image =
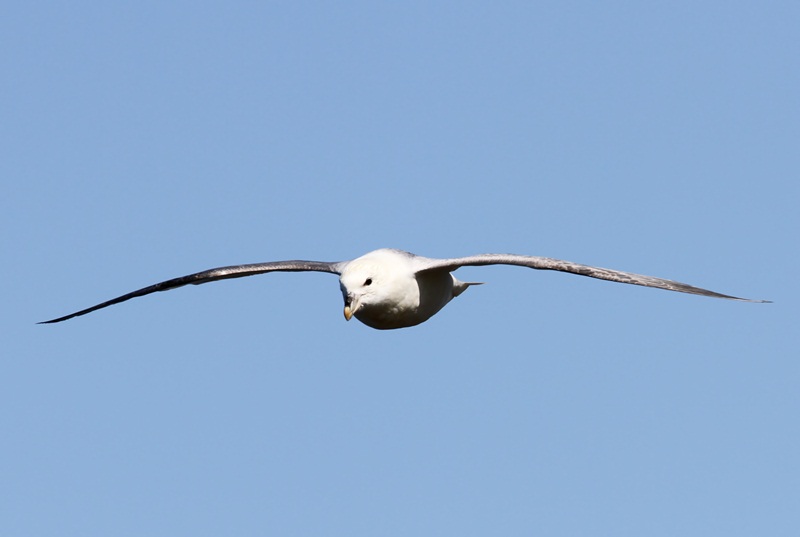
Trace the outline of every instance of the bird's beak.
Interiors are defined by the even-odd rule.
[[[345,299],[344,314],[345,319],[348,321],[350,320],[359,308],[359,302],[352,295],[348,294]]]

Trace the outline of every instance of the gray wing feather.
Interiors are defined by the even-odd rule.
[[[138,297],[144,296],[156,292],[172,290],[189,284],[196,285],[220,280],[250,276],[270,272],[292,272],[313,271],[340,274],[345,262],[325,262],[296,260],[237,265],[215,268],[168,280],[140,289],[65,316],[42,322],[37,324],[47,324],[60,322]]]
[[[761,300],[754,300],[727,295],[666,279],[609,269],[585,265],[551,258],[510,254],[482,254],[468,257],[446,259],[435,259],[418,257],[417,261],[420,271],[443,269],[451,271],[463,266],[504,265],[513,265],[526,267],[539,270],[552,270],[571,273],[604,280],[712,297],[743,301],[764,303],[771,301]]]

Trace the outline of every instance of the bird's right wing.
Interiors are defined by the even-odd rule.
[[[164,281],[123,295],[96,305],[61,317],[38,323],[39,324],[47,324],[60,322],[138,297],[144,296],[156,292],[172,290],[189,284],[196,285],[220,280],[250,276],[270,272],[296,272],[313,271],[340,274],[346,262],[326,262],[294,260],[228,266],[211,269],[196,273]]]

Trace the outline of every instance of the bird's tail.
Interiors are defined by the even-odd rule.
[[[475,285],[482,285],[486,282],[463,282],[454,278],[453,296],[456,297],[462,293],[469,287]]]

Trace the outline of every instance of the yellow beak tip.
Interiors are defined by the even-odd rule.
[[[352,318],[353,314],[351,309],[349,306],[345,306],[344,311],[344,316],[347,321],[348,321]]]

